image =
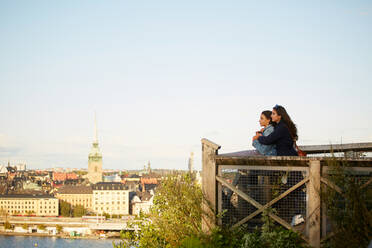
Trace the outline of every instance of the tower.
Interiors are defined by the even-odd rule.
[[[103,181],[102,180],[102,155],[99,148],[98,144],[97,131],[96,117],[95,115],[94,130],[94,139],[91,150],[88,157],[88,179],[91,183],[95,183]]]
[[[193,156],[194,158],[194,154],[195,153],[191,152],[190,157],[188,163],[188,168],[191,175],[193,172],[193,166],[194,160]]]

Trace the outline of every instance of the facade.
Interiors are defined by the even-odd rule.
[[[60,188],[59,188],[57,194],[56,192],[56,197],[57,199],[65,201],[74,206],[79,205],[83,206],[84,208],[92,211],[93,210],[92,205],[92,196],[93,194],[92,187],[88,186],[74,186],[66,185]]]
[[[127,187],[123,184],[119,183],[110,183],[102,182],[96,184],[92,186],[93,192],[93,205],[92,203],[93,211],[100,214],[106,213],[111,215],[115,214],[116,215],[129,215],[129,191]]]
[[[102,155],[100,151],[98,143],[97,133],[96,120],[95,122],[95,137],[93,143],[93,145],[88,157],[88,173],[87,177],[90,182],[94,184],[95,183],[102,182]]]
[[[46,195],[0,195],[0,210],[3,214],[6,213],[10,215],[26,215],[47,216],[58,216],[58,211],[59,207],[58,200],[52,196]]]
[[[150,209],[153,204],[153,199],[154,195],[153,191],[149,192],[136,192],[136,194],[133,198],[131,202],[132,206],[132,215],[140,215],[140,213],[145,214],[149,213],[150,211]]]
[[[106,182],[121,182],[121,177],[117,174],[113,174],[115,175],[103,176],[103,181]]]

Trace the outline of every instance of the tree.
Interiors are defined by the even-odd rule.
[[[76,217],[80,217],[84,216],[87,211],[86,210],[82,205],[76,205],[73,209],[73,216]]]
[[[135,223],[133,224],[142,230],[137,235],[136,233],[122,232],[123,241],[114,247],[127,248],[136,243],[138,247],[154,248],[163,247],[179,247],[182,241],[186,238],[192,236],[198,236],[202,231],[201,227],[202,209],[202,192],[200,187],[195,180],[191,178],[190,174],[182,174],[180,175],[173,175],[166,178],[158,188],[154,200],[154,204],[151,209],[149,214],[142,217],[142,222]]]
[[[22,227],[24,230],[28,230],[29,227],[28,224],[24,223],[22,226]]]
[[[71,204],[68,203],[68,202],[61,200],[59,206],[60,214],[61,216],[70,217],[71,215]]]
[[[5,229],[12,229],[12,227],[10,223],[8,222],[10,221],[5,221],[4,226]]]
[[[37,227],[38,229],[44,231],[46,228],[47,227],[43,224],[39,224]]]
[[[56,229],[57,233],[61,233],[63,231],[63,227],[60,225],[56,225]]]

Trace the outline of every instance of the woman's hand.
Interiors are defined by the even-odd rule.
[[[258,132],[257,131],[255,136],[253,136],[252,141],[257,140],[261,135],[262,137],[262,134]]]

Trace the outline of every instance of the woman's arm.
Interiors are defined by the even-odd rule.
[[[274,144],[282,137],[283,133],[283,128],[279,126],[279,127],[276,128],[270,135],[266,136],[262,136],[258,137],[258,141],[262,144],[266,145],[270,145]]]

